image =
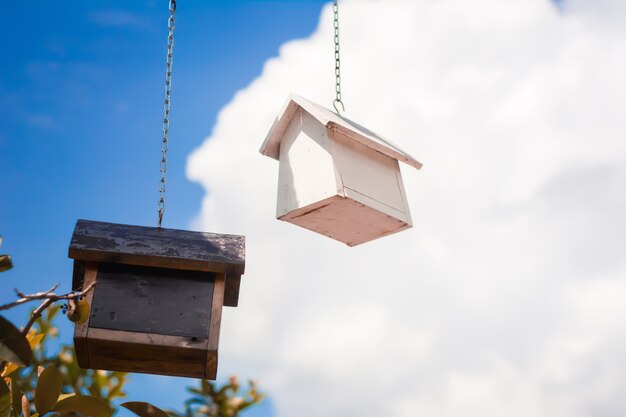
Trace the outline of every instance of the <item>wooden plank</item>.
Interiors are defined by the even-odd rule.
[[[264,155],[278,160],[280,151],[281,141],[296,112],[300,107],[295,101],[288,99],[279,113],[279,115],[275,120],[267,135],[265,140],[260,149],[260,153]]]
[[[91,364],[94,369],[100,369],[127,372],[135,372],[197,378],[205,378],[207,338],[199,339],[184,337],[154,334],[150,334],[104,329],[92,329],[89,334],[89,352],[91,360]]]
[[[390,215],[395,216],[402,220],[407,220],[404,214],[405,204],[401,190],[401,178],[399,179],[400,168],[397,160],[374,150],[350,139],[340,132],[329,129],[329,134],[334,139],[332,151],[334,161],[340,173],[344,187],[357,192],[379,203],[371,206]],[[379,206],[386,206],[392,209],[392,212],[387,212],[384,207]],[[348,196],[347,190],[344,195]]]
[[[318,123],[311,115],[300,110],[298,113],[299,117],[294,117],[286,132],[281,144],[278,186],[277,213],[275,217],[279,218],[295,210],[314,204],[319,201],[335,196],[342,187],[335,168],[331,147],[326,128]]]
[[[237,307],[238,305],[239,294],[240,290],[241,276],[237,275],[231,276],[227,274],[226,276],[225,283],[224,302],[224,306]]]
[[[96,328],[186,337],[205,338],[209,330],[215,273],[196,271],[187,271],[168,269],[104,263],[99,265],[98,278],[98,291],[94,299],[91,311],[90,328]]]
[[[377,134],[359,124],[324,107],[300,96],[293,94],[290,95],[270,130],[260,150],[262,154],[278,160],[282,144],[281,142],[285,137],[285,131],[299,108],[312,115],[322,125],[342,131],[355,141],[361,143],[386,155],[403,162],[418,169],[422,167],[421,163],[407,153]]]
[[[76,291],[83,288],[83,282],[85,274],[85,262],[83,261],[75,260],[73,265],[72,284],[72,290]]]
[[[84,323],[75,325],[74,336],[74,345],[79,366],[83,368],[91,368],[88,347],[88,341],[89,319]],[[94,263],[83,264],[84,271],[83,288],[85,288],[95,282],[96,282],[98,271],[98,265]],[[85,297],[85,299],[92,308],[93,306],[93,299],[97,288],[93,288]]]
[[[137,226],[82,220],[78,220],[69,249],[69,257],[78,260],[97,262],[108,262],[176,269],[237,274],[243,274],[245,266],[245,237],[236,235],[219,234]]]
[[[336,196],[328,201],[324,205],[296,216],[290,217],[286,216],[281,219],[347,244],[349,246],[354,246],[404,230],[410,227],[407,223],[361,203],[351,198]]]
[[[222,309],[224,298],[225,276],[219,273],[216,277],[214,286],[213,301],[211,309],[211,322],[208,339],[206,358],[206,365],[205,378],[210,379],[215,379],[217,374],[217,355],[219,343],[219,338],[221,323]]]
[[[217,380],[218,358],[218,351],[208,351],[207,354],[206,370],[203,378],[209,380]]]
[[[418,161],[397,147],[386,140],[376,135],[372,135],[367,130],[346,118],[342,118],[341,120],[327,123],[327,127],[342,132],[355,141],[371,148],[383,154],[393,158],[417,169],[421,169],[423,165]]]

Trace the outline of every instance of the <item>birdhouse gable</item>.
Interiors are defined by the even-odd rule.
[[[340,133],[339,137],[356,142],[383,154],[414,167],[420,169],[422,164],[410,155],[377,134],[353,121],[298,95],[292,94],[287,100],[269,132],[260,150],[262,154],[277,160],[280,158],[280,144],[285,137],[285,133],[293,118],[298,114],[298,110],[302,110],[315,118],[320,124],[329,129]]]

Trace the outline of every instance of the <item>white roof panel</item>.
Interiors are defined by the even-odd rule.
[[[322,124],[329,128],[337,130],[352,139],[385,155],[406,163],[418,169],[422,167],[421,163],[405,152],[382,137],[362,126],[324,107],[297,95],[290,95],[270,130],[260,150],[261,153],[275,159],[279,159],[280,142],[286,129],[298,108],[302,109],[313,116]]]

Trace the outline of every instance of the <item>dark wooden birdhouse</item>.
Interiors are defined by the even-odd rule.
[[[245,264],[245,238],[240,236],[125,225],[78,220],[69,249],[69,257],[74,259],[73,288],[80,291],[95,282],[95,287],[86,297],[90,307],[88,321],[75,327],[74,342],[79,365],[87,368],[211,379],[216,379],[222,306],[237,306],[240,280]]]

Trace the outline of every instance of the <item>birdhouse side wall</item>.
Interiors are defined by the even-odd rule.
[[[145,310],[145,306],[138,306],[137,299],[128,299],[128,292],[123,288],[107,285],[107,271],[114,267],[136,273],[138,267],[126,265],[110,265],[88,262],[83,264],[84,272],[82,290],[95,283],[95,287],[85,297],[90,307],[88,321],[75,325],[74,341],[79,367],[127,372],[136,372],[207,379],[216,379],[220,327],[225,289],[225,274],[212,274],[211,285],[203,290],[211,292],[202,309],[206,314],[202,319],[209,320],[208,327],[202,329],[200,333],[180,335],[164,334],[167,330],[166,319],[159,317],[155,328],[144,331],[133,327],[134,323],[122,323],[118,326],[99,327],[94,317],[99,309],[96,299],[103,294],[114,292],[132,306],[131,310],[121,313],[131,319],[138,315],[131,312],[135,309]],[[160,285],[158,277],[152,276],[153,272],[144,278],[147,285]],[[163,271],[167,275],[173,273],[189,276],[195,272],[188,271],[171,271]],[[134,292],[141,297],[148,295],[142,290],[135,287]],[[192,312],[197,309],[186,300],[185,308]],[[159,305],[167,311],[172,309],[159,301]],[[105,311],[107,317],[114,319],[110,311]],[[205,275],[205,272],[197,271],[195,273]],[[134,311],[142,315],[146,311]],[[128,287],[133,288],[132,281]],[[171,280],[174,284],[178,280]],[[149,320],[144,317],[142,321]]]
[[[326,127],[308,113],[301,110],[300,108],[285,131],[280,147],[280,158],[277,207],[277,219],[287,215],[293,216],[295,210],[304,212],[314,209],[326,200],[339,194],[343,196],[343,188],[338,180],[337,174],[331,153],[330,144]]]
[[[332,147],[332,153],[342,187],[345,196],[396,218],[411,225],[411,219],[398,161],[392,158],[355,141],[343,133],[333,129],[328,129],[328,135],[331,139]]]

